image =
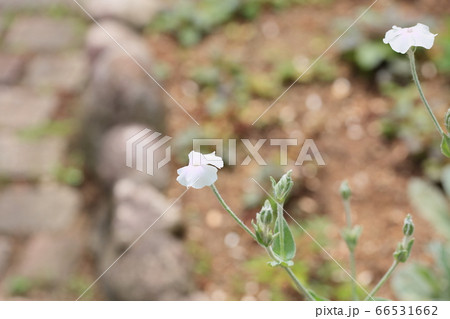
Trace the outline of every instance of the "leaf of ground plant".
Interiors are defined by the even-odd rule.
[[[432,224],[437,231],[445,237],[450,239],[450,213],[447,200],[443,193],[435,186],[423,180],[415,178],[409,183],[408,190],[409,197],[412,204],[416,211],[425,219]]]
[[[291,260],[295,257],[296,249],[294,238],[286,221],[283,217],[282,220],[283,228],[280,230],[279,220],[276,221],[275,226],[275,233],[281,232],[275,239],[273,245],[273,250],[282,260],[287,261]],[[283,238],[284,246],[284,251],[281,251],[281,238]]]

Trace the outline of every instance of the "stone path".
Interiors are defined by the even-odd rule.
[[[163,132],[166,112],[157,87],[109,38],[103,31],[90,21],[72,0],[0,0],[0,278],[0,299],[76,299],[93,280],[116,259],[126,247],[163,213],[170,203],[160,191],[166,188],[169,171],[164,171],[154,179],[124,167],[124,141],[138,128],[147,127]],[[189,259],[180,240],[173,235],[175,229],[180,227],[179,215],[175,207],[169,217],[160,223],[118,264],[86,298],[144,299],[188,299],[191,288]],[[149,71],[154,61],[142,36],[136,29],[145,26],[164,2],[140,0],[79,0]],[[87,166],[83,168],[97,180],[86,182],[97,190],[91,196],[84,185],[66,184],[60,173],[70,168],[72,158],[76,155],[74,145],[82,145]],[[74,122],[83,134],[74,135],[66,122]],[[86,197],[91,198],[89,208],[85,207]],[[74,136],[82,137],[74,143]]]

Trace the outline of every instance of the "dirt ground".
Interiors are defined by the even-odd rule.
[[[195,47],[187,49],[180,48],[172,38],[160,35],[148,37],[157,59],[165,62],[175,70],[165,84],[166,89],[203,125],[213,126],[218,133],[232,130],[241,138],[313,138],[323,156],[327,166],[304,165],[292,167],[295,180],[301,185],[290,200],[287,210],[300,224],[315,216],[327,216],[331,225],[326,232],[332,241],[324,248],[348,270],[347,251],[339,233],[344,224],[344,213],[338,190],[341,181],[348,179],[353,191],[352,205],[354,222],[363,226],[363,233],[356,254],[360,282],[369,287],[373,286],[391,264],[396,243],[402,238],[401,226],[406,213],[412,213],[416,224],[416,242],[411,259],[424,261],[429,260],[424,248],[433,236],[429,230],[430,226],[414,213],[408,201],[406,189],[409,178],[421,172],[408,160],[408,149],[400,140],[388,144],[380,135],[378,120],[392,108],[392,101],[383,97],[371,83],[354,75],[347,65],[340,60],[334,48],[325,57],[338,66],[339,78],[348,80],[350,86],[346,95],[335,94],[337,82],[296,84],[260,120],[270,123],[262,128],[251,126],[251,122],[270,104],[270,100],[253,100],[248,121],[235,122],[230,118],[215,119],[208,117],[196,95],[189,93],[189,71],[193,65],[202,65],[211,60],[211,52],[220,51],[252,70],[263,71],[266,54],[283,54],[306,57],[312,62],[340,33],[330,27],[330,22],[336,17],[356,17],[365,5],[359,1],[336,1],[334,5],[324,8],[315,6],[299,7],[275,13],[266,12],[253,22],[243,22],[234,37],[227,36],[225,28],[220,28]],[[237,274],[250,283],[255,281],[251,274],[244,274],[239,270],[249,257],[261,254],[261,250],[223,211],[209,189],[189,190],[181,200],[189,227],[186,236],[189,241],[199,245],[211,261],[208,276],[199,275],[198,282],[211,299],[244,299],[248,293],[235,293],[232,280]],[[249,225],[256,209],[245,209],[241,195],[255,186],[252,177],[257,178],[258,166],[250,165],[224,169],[219,172],[217,186],[228,203]],[[437,19],[450,11],[447,1],[430,0],[426,1],[396,1],[403,11],[414,16],[431,15]],[[171,110],[170,134],[176,137],[195,124],[168,99]],[[438,78],[423,85],[447,93],[449,83]],[[321,97],[321,107],[307,108],[306,99],[312,95]],[[278,35],[270,39],[262,30],[268,25],[277,25]],[[263,287],[247,287],[259,299],[268,299]],[[178,196],[184,189],[174,181],[169,193],[173,197]],[[379,1],[372,10],[381,11],[390,5],[387,1]],[[385,297],[395,298],[387,284],[379,294]],[[325,252],[318,250],[315,262],[329,259]],[[300,148],[293,147],[290,152],[290,158],[295,160]],[[270,156],[274,150],[267,147],[261,152]],[[302,259],[302,247],[298,247],[298,259]],[[230,244],[238,234],[238,245]]]

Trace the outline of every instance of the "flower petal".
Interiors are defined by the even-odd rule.
[[[425,47],[423,48],[429,49],[433,46],[435,37],[438,34],[434,34],[429,31],[429,27],[423,24],[418,23],[417,25],[412,28],[413,30],[413,41],[414,41],[413,45],[416,46]]]
[[[212,153],[204,155],[204,157],[207,161],[207,164],[211,165],[219,169],[223,168],[224,164],[224,163],[221,157],[215,155],[215,152],[212,152]]]
[[[197,166],[192,165],[186,166],[177,170],[178,175],[177,180],[181,185],[188,187],[192,187],[198,189],[208,186],[212,185],[217,179],[217,168],[208,165],[202,166]]]
[[[393,50],[400,53],[404,54],[408,51],[410,47],[414,45],[414,41],[412,35],[410,34],[403,33],[402,35],[398,36],[389,42],[390,45]]]
[[[401,35],[402,33],[402,28],[396,27],[398,26],[392,26],[394,27],[390,30],[386,32],[385,37],[383,40],[384,43],[387,44],[389,43],[397,37]]]

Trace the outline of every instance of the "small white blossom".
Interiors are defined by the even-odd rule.
[[[423,24],[419,23],[417,25],[412,27],[406,28],[401,28],[394,25],[391,30],[387,31],[387,32],[383,41],[385,44],[389,44],[394,51],[404,54],[412,47],[420,46],[430,50],[434,43],[434,39],[437,34],[434,34],[429,31],[429,27]]]
[[[194,151],[189,152],[189,162],[188,166],[183,167],[177,170],[178,175],[177,181],[182,185],[188,187],[192,187],[198,189],[200,189],[206,186],[211,186],[217,179],[217,171],[224,166],[223,161],[221,157],[215,155],[215,152],[205,155]]]

